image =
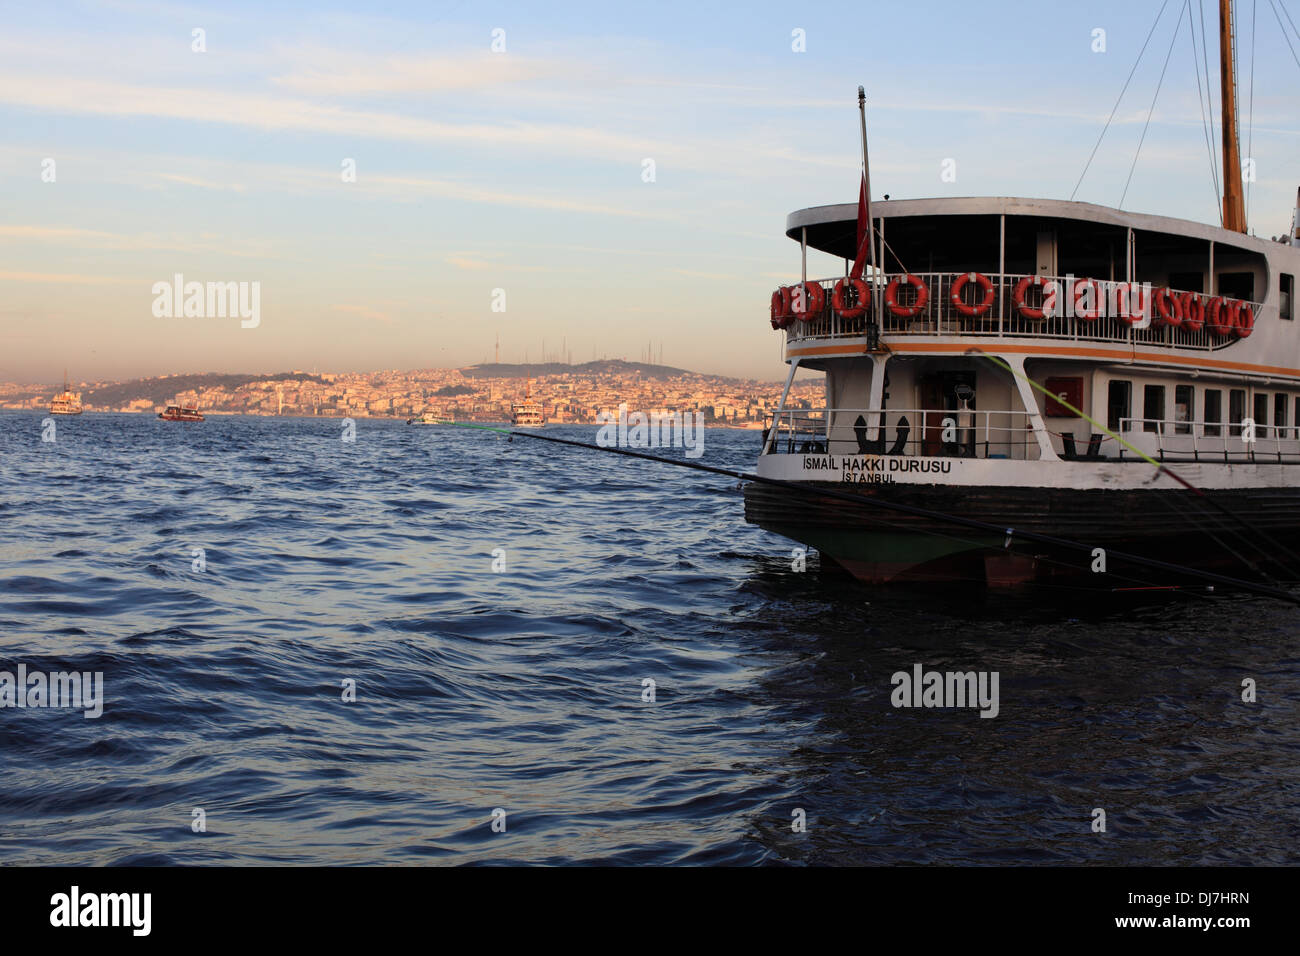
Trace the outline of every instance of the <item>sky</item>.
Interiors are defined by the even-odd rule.
[[[786,214],[808,206],[855,201],[861,164],[856,88],[866,86],[873,195],[897,198],[999,195],[1069,199],[1161,6],[1160,2],[620,3],[225,3],[208,5],[124,0],[71,3],[0,3],[0,381],[89,381],[183,372],[351,371],[461,366],[492,359],[499,336],[501,361],[653,357],[700,372],[773,380],[783,376],[779,339],[766,314],[771,289],[799,278],[799,246],[784,236]],[[1187,14],[1217,37],[1214,0],[1170,0],[1075,199],[1118,206],[1165,61],[1170,58],[1123,208],[1218,223]],[[1248,210],[1252,231],[1267,237],[1287,231],[1300,176],[1300,34],[1281,30],[1275,15],[1300,22],[1300,0],[1237,0],[1242,153],[1256,160]],[[259,283],[259,324],[246,329],[238,318],[157,316],[155,285],[179,274],[187,281]],[[837,275],[843,264],[814,253],[809,277]],[[1217,112],[1217,39],[1208,64]]]

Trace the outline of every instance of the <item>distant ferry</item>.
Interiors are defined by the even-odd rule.
[[[546,422],[542,405],[531,400],[531,379],[529,381],[524,402],[512,403],[512,423],[515,427],[528,428],[542,428]]]
[[[80,415],[83,411],[80,393],[75,393],[70,390],[65,369],[64,390],[53,397],[50,409],[51,414],[68,415]]]
[[[195,406],[183,406],[174,404],[167,406],[164,412],[158,414],[158,418],[168,421],[203,421],[204,417]]]
[[[407,424],[432,425],[447,423],[447,419],[437,416],[434,412],[426,410],[420,416],[407,419]]]

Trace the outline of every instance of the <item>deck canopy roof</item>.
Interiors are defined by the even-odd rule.
[[[1134,213],[1088,203],[1001,197],[970,197],[873,201],[872,216],[880,220],[888,250],[883,265],[886,272],[977,271],[1034,274],[1040,232],[1053,234],[1059,259],[1059,273],[1098,277],[1123,276],[1128,229],[1133,228],[1138,278],[1159,281],[1169,273],[1204,268],[1210,243],[1214,242],[1216,269],[1267,268],[1267,241],[1193,221]],[[852,261],[856,253],[856,202],[800,209],[787,217],[786,234],[797,242],[806,228],[809,247]],[[1000,247],[1001,217],[1007,216],[1005,250]],[[1005,257],[1005,270],[998,269],[1000,256]]]

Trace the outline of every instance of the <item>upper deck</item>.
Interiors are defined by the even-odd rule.
[[[880,340],[891,352],[960,353],[974,345],[1004,354],[1056,355],[1076,359],[1149,364],[1300,380],[1300,343],[1295,324],[1294,282],[1300,267],[1300,246],[1253,237],[1196,222],[1127,212],[1086,203],[1000,197],[875,201],[872,207],[882,253],[877,281],[882,285],[910,273],[926,285],[926,300],[912,317],[881,309]],[[1163,324],[1143,328],[1112,314],[1086,319],[1067,307],[1044,319],[1027,317],[1020,304],[1041,305],[1040,282],[1057,281],[1066,298],[1079,280],[1094,280],[1100,293],[1127,283],[1192,295],[1204,305],[1216,298],[1249,303],[1255,320],[1249,336]],[[865,320],[840,316],[830,304],[836,277],[816,280],[826,291],[826,304],[806,321],[794,320],[786,330],[786,359],[817,367],[829,358],[862,356],[867,346]],[[855,256],[857,205],[852,203],[802,209],[788,216],[786,234],[814,249],[849,260]],[[987,278],[992,298],[978,316],[966,314],[986,293],[970,281],[954,301],[952,284],[970,272]],[[910,306],[917,302],[905,286],[896,298]]]

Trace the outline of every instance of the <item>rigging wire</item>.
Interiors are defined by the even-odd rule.
[[[1164,0],[1145,41],[1105,124],[1070,197],[1071,202],[1077,193],[1107,130],[1134,75],[1167,5],[1168,0]]]
[[[1286,9],[1284,0],[1277,0],[1277,4],[1281,7],[1282,12],[1286,17],[1287,21],[1291,23],[1293,31],[1296,33],[1298,39],[1300,39],[1300,27],[1297,27],[1288,10]]]
[[[1252,187],[1254,178],[1253,161],[1253,89],[1256,53],[1256,38],[1257,0],[1252,0],[1251,43],[1251,60],[1249,94],[1248,134],[1247,157],[1252,164],[1252,174],[1246,183],[1246,219],[1248,225],[1252,219],[1250,214]]]
[[[1205,93],[1208,110],[1210,142],[1218,138],[1215,134],[1214,119],[1213,94],[1208,66],[1208,37],[1205,26],[1204,5],[1204,0],[1199,0],[1202,39],[1201,50],[1205,79]],[[1217,162],[1217,157],[1211,144],[1210,152],[1216,191],[1216,205],[1219,210],[1220,222],[1223,226],[1222,192],[1218,184],[1220,180]],[[1228,171],[1224,170],[1225,182]]]
[[[1181,10],[1175,22],[1175,30],[1162,69],[1135,154],[1125,185],[1118,208],[1122,209],[1144,142],[1159,94],[1181,25]],[[1185,0],[1184,9],[1189,9],[1190,0]]]
[[[1269,0],[1272,9],[1282,31],[1282,34],[1296,62],[1298,67],[1300,67],[1300,56],[1297,56],[1295,47],[1292,45],[1290,37],[1287,33],[1286,27],[1278,13],[1274,0]],[[1300,30],[1297,30],[1297,36],[1300,36]],[[1288,20],[1290,16],[1288,12]],[[1294,30],[1294,22],[1292,24]],[[1286,7],[1283,7],[1284,12]]]
[[[1220,193],[1215,155],[1211,140],[1211,134],[1207,117],[1207,103],[1208,91],[1202,92],[1200,67],[1196,65],[1197,55],[1197,45],[1195,25],[1189,4],[1188,11],[1188,17],[1193,49],[1193,62],[1198,92],[1198,103],[1202,116],[1203,128],[1209,159],[1215,207],[1218,211],[1221,226],[1223,221],[1223,212],[1220,200]],[[1212,102],[1208,107],[1212,113]]]

